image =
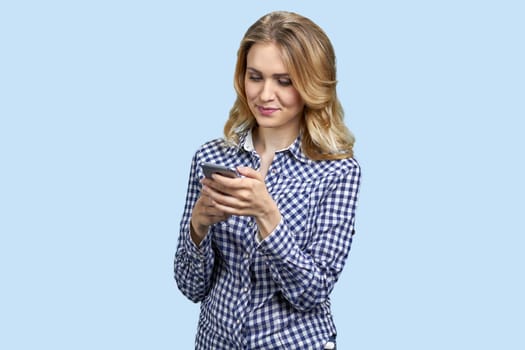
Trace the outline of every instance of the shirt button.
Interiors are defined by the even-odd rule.
[[[244,289],[245,294],[246,293],[247,293],[249,289],[246,287]]]
[[[250,255],[247,253],[244,254],[245,259],[249,259]]]
[[[254,225],[253,221],[250,221],[248,224],[249,227],[252,227]]]
[[[239,319],[237,319],[237,324],[240,324],[241,322],[241,320]]]
[[[272,171],[272,174],[276,174],[277,173],[277,169],[273,168],[275,169],[272,169],[271,173]]]

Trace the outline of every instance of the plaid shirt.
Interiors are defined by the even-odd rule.
[[[279,207],[282,219],[271,235],[262,241],[257,240],[257,228],[253,217],[233,216],[210,227],[208,234],[198,248],[190,238],[190,222],[192,210],[201,190],[200,180],[203,176],[200,163],[211,162],[232,167],[245,165],[259,170],[260,161],[249,135],[242,136],[238,146],[227,145],[222,139],[213,140],[202,146],[193,157],[184,211],[180,227],[180,234],[175,259],[175,278],[181,292],[194,302],[202,302],[195,349],[322,349],[327,340],[335,338],[336,331],[331,314],[330,294],[342,270],[348,255],[354,231],[354,217],[360,180],[360,167],[354,159],[315,161],[306,158],[301,149],[300,137],[288,148],[276,153],[265,180],[267,189]]]

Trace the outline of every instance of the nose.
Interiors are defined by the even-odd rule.
[[[270,101],[274,100],[275,96],[275,88],[273,82],[270,80],[266,80],[264,83],[260,92],[260,99],[263,101]]]

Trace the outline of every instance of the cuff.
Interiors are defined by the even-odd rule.
[[[191,238],[189,226],[186,231],[186,235],[185,246],[187,254],[194,263],[200,263],[208,254],[211,248],[211,234],[209,230],[205,237],[201,242],[200,245],[195,244]]]
[[[274,230],[265,239],[261,240],[258,233],[256,235],[256,240],[259,244],[258,248],[262,251],[264,255],[271,256],[283,260],[290,256],[295,245],[290,243],[294,242],[292,237],[282,217],[281,220]]]

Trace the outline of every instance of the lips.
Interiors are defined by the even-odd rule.
[[[279,110],[279,108],[267,107],[257,106],[257,108],[260,114],[265,115],[263,116],[268,116]]]

